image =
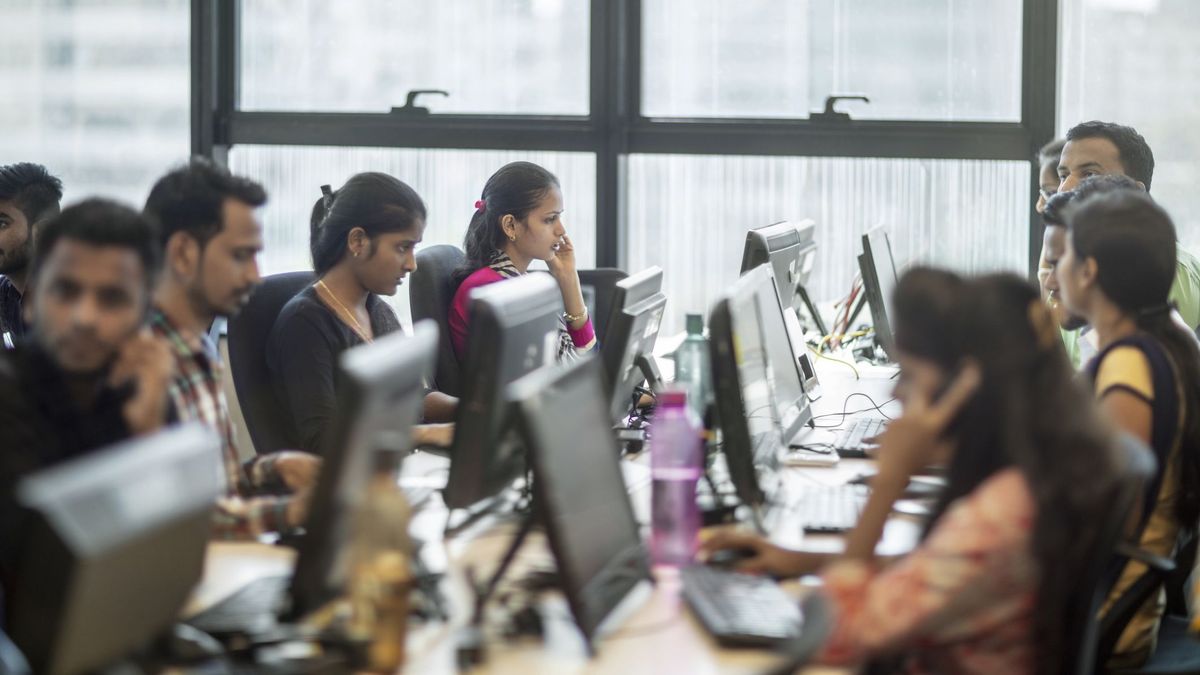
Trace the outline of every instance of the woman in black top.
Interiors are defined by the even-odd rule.
[[[394,295],[406,274],[416,269],[414,250],[424,234],[426,211],[420,196],[408,185],[386,174],[371,172],[353,175],[337,192],[322,186],[323,197],[314,205],[311,222],[313,263],[318,282],[300,292],[283,308],[268,338],[267,366],[272,374],[275,392],[292,420],[294,446],[323,456],[335,440],[331,435],[341,389],[336,361],[343,351],[401,329],[396,315],[378,295]],[[426,396],[424,416],[426,422],[441,422],[452,419],[457,400],[435,391]],[[454,430],[451,424],[423,424],[416,427],[413,438],[418,445],[449,445]]]

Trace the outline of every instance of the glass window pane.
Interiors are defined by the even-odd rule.
[[[230,152],[230,169],[264,183],[270,197],[261,214],[265,229],[265,249],[260,259],[263,274],[312,269],[309,245],[309,222],[311,210],[320,193],[320,185],[329,184],[337,190],[354,172],[379,171],[395,176],[412,186],[424,199],[429,217],[422,246],[451,243],[460,247],[477,200],[488,177],[507,162],[522,160],[535,162],[555,173],[561,183],[565,205],[564,221],[577,248],[578,265],[582,269],[595,267],[595,155],[587,153],[267,146],[235,146]],[[406,285],[391,300],[403,323],[410,325]]]
[[[685,312],[707,313],[718,296],[738,274],[746,230],[782,220],[814,219],[819,250],[809,289],[816,301],[838,300],[849,292],[864,232],[880,224],[888,229],[898,267],[917,261],[930,262],[969,272],[1004,269],[1024,274],[1028,264],[1028,162],[931,160],[633,155],[628,161],[628,212],[624,254],[625,268],[633,272],[655,264],[665,269],[664,289],[669,301],[663,335],[682,331]]]
[[[402,106],[409,89],[441,89],[450,92],[449,99],[431,96],[418,103],[440,113],[589,114],[589,3],[577,0],[337,0],[336,6],[327,0],[244,0],[241,4],[241,107],[246,110],[387,112],[394,106]]]
[[[1022,0],[741,0],[643,0],[643,114],[650,116],[751,117],[807,117],[811,111],[822,110],[825,97],[831,94],[866,94],[872,102],[840,104],[859,119],[1020,121]]]
[[[119,0],[107,3],[0,2],[0,26],[4,26],[4,38],[0,43],[0,77],[7,94],[0,110],[0,164],[21,161],[39,162],[63,179],[66,202],[96,194],[122,199],[140,207],[152,183],[170,166],[185,159],[189,150],[189,4],[187,0]]]
[[[1200,252],[1200,168],[1200,129],[1195,122],[1195,102],[1200,99],[1200,61],[1195,52],[1195,36],[1200,34],[1200,4],[1191,0],[1063,0],[1060,28],[1060,129],[1062,133],[1078,122],[1096,119],[1133,126],[1145,137],[1153,150],[1156,164],[1152,185],[1153,196],[1169,210],[1177,226],[1181,243]]]

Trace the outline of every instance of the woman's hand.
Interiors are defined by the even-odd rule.
[[[561,285],[565,279],[578,279],[577,272],[575,250],[569,236],[564,233],[559,242],[559,247],[555,253],[554,257],[547,261],[547,265],[550,272]]]
[[[455,423],[439,423],[437,424],[423,424],[414,426],[413,431],[414,445],[419,446],[431,446],[443,448],[448,448],[452,445],[455,431]]]
[[[967,361],[942,396],[933,402],[925,393],[912,391],[906,396],[902,416],[890,422],[878,439],[879,479],[907,482],[913,474],[937,461],[944,461],[947,453],[943,436],[950,424],[975,393],[980,383],[981,375],[978,365]]]
[[[771,543],[758,534],[731,527],[703,529],[699,534],[699,556],[701,560],[708,560],[717,552],[726,550],[743,551],[747,556],[739,561],[732,568],[739,572],[755,574],[764,574],[780,578],[800,576],[815,571],[823,561],[823,556],[788,550]]]

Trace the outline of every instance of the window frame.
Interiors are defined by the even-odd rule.
[[[1033,154],[1056,133],[1059,0],[1022,0],[1021,122],[852,121],[835,123],[800,119],[758,118],[650,118],[641,114],[642,56],[642,0],[590,0],[589,114],[585,116],[442,114],[417,117],[385,113],[253,112],[239,110],[240,0],[191,0],[191,152],[226,162],[229,148],[236,144],[303,145],[410,148],[552,150],[593,152],[596,157],[596,265],[621,266],[624,159],[629,154],[686,154],[1028,161],[1032,166],[1029,193],[1029,275],[1035,274],[1040,252],[1042,223],[1033,208],[1038,188],[1038,169]]]

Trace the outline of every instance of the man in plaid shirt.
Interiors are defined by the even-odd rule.
[[[253,537],[266,532],[288,532],[304,523],[320,460],[304,452],[280,452],[256,458],[244,466],[240,460],[222,382],[223,365],[207,331],[216,317],[234,315],[246,302],[260,279],[256,258],[262,247],[262,229],[253,212],[267,200],[262,186],[248,179],[232,175],[224,168],[200,157],[162,177],[151,190],[144,213],[158,228],[163,257],[163,271],[149,319],[151,330],[169,343],[178,368],[168,393],[180,421],[199,420],[213,427],[222,435],[226,491],[218,506],[214,536],[225,538]]]

